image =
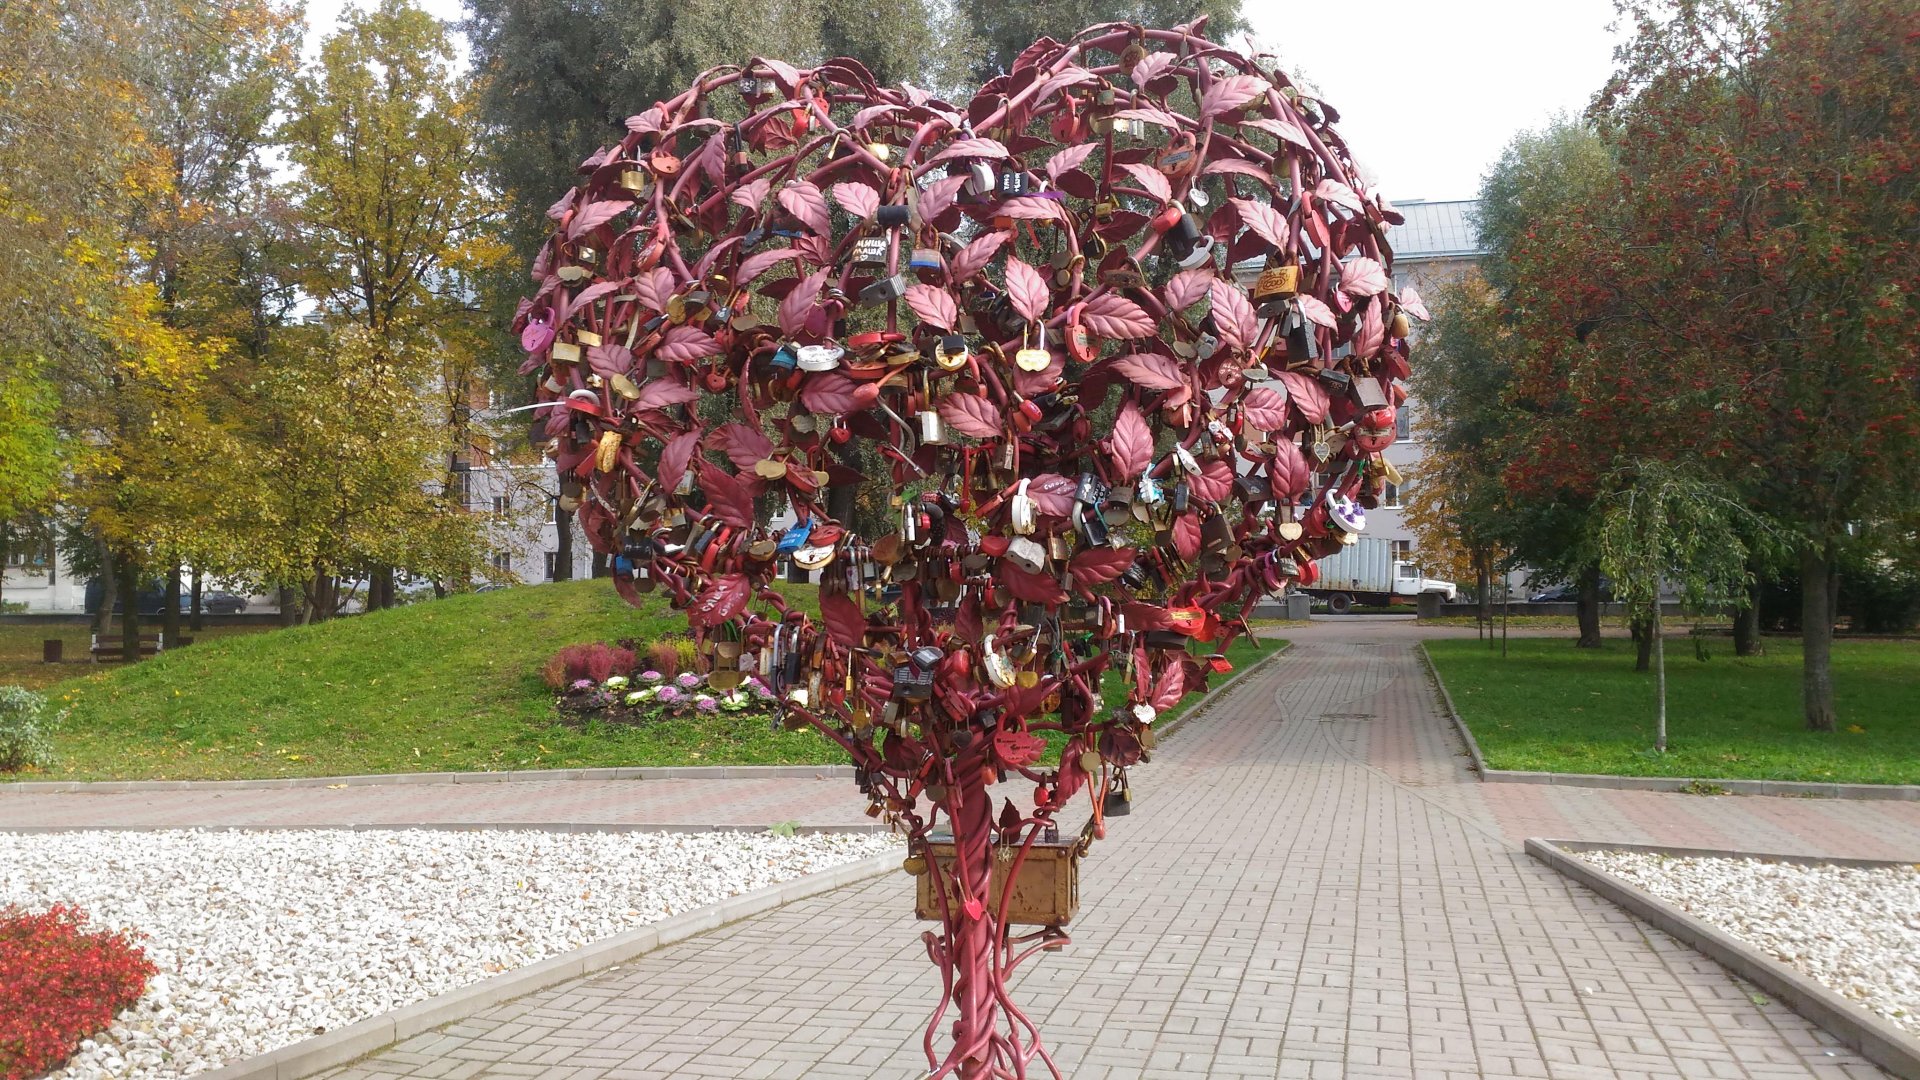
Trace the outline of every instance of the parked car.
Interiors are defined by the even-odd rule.
[[[202,611],[209,614],[224,615],[241,613],[247,609],[249,602],[246,597],[229,592],[221,591],[203,592],[201,600]]]
[[[1580,598],[1578,585],[1572,584],[1562,584],[1536,592],[1528,598],[1528,603],[1577,603]],[[1610,603],[1613,599],[1610,580],[1602,577],[1599,584],[1599,600],[1603,603]]]

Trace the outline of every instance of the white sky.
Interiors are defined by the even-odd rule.
[[[1256,43],[1316,86],[1342,117],[1339,129],[1375,186],[1391,200],[1467,198],[1477,194],[1480,179],[1515,133],[1542,126],[1555,112],[1580,112],[1611,71],[1613,0],[1372,0],[1339,19],[1330,8],[1273,0],[1243,0]],[[309,55],[347,3],[368,7],[368,0],[308,0]],[[460,0],[420,0],[425,9],[440,19],[457,20],[465,14]],[[1322,35],[1310,45],[1300,40],[1304,35]]]

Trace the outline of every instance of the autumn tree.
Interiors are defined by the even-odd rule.
[[[1626,5],[1636,32],[1593,113],[1620,160],[1615,232],[1585,258],[1586,272],[1568,274],[1560,293],[1588,309],[1590,431],[1623,404],[1664,427],[1667,446],[1704,456],[1757,507],[1794,530],[1801,573],[1805,719],[1815,731],[1836,727],[1830,656],[1839,561],[1857,524],[1897,515],[1914,505],[1912,478],[1920,434],[1916,379],[1920,372],[1920,249],[1910,235],[1920,196],[1920,98],[1920,9],[1904,0],[1677,0]]]
[[[476,434],[468,398],[477,375],[480,312],[470,282],[502,253],[486,227],[494,206],[478,171],[481,140],[474,121],[471,79],[456,72],[450,29],[407,0],[385,0],[373,11],[348,10],[338,31],[323,40],[317,65],[295,80],[281,137],[297,174],[290,187],[306,243],[292,267],[292,278],[329,318],[363,329],[357,350],[367,364],[367,392],[382,418],[407,427],[393,436],[407,442],[422,424],[441,435],[429,458],[439,462],[438,489],[443,501],[455,491]],[[393,602],[393,565],[375,562],[370,568],[369,607]],[[412,394],[422,407],[417,419],[385,409],[394,394]],[[306,581],[310,599],[330,596],[331,581]],[[332,563],[315,569],[324,576],[342,568]],[[350,397],[339,404],[351,411],[363,405]]]

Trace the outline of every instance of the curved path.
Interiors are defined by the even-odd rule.
[[[1705,797],[1474,783],[1412,647],[1412,626],[1352,621],[1287,631],[1297,645],[1169,741],[1136,781],[1136,814],[1117,821],[1084,870],[1082,913],[1070,948],[1030,963],[1019,990],[1071,1078],[1373,1078],[1865,1078],[1885,1075],[1794,1014],[1739,983],[1713,963],[1536,864],[1518,851],[1525,835],[1714,845],[1869,856],[1920,857],[1920,805]],[[910,879],[891,875],[795,904],[651,954],[625,966],[504,1004],[326,1075],[346,1080],[398,1077],[917,1077],[925,1071],[917,1043],[935,987],[910,914]]]

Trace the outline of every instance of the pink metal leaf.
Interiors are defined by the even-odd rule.
[[[822,620],[830,637],[843,648],[852,649],[861,647],[864,643],[868,623],[857,602],[844,593],[827,593],[823,590],[820,597]]]
[[[770,190],[771,181],[769,177],[763,176],[739,186],[730,196],[730,201],[750,211],[757,211],[763,204]]]
[[[873,217],[878,209],[880,197],[878,192],[868,184],[853,182],[836,183],[831,190],[833,199],[857,220],[864,221]]]
[[[1178,272],[1162,289],[1161,294],[1164,302],[1171,313],[1181,311],[1196,303],[1206,294],[1213,279],[1212,270],[1203,267]]]
[[[1325,328],[1332,329],[1337,326],[1337,316],[1325,303],[1310,293],[1301,293],[1295,298],[1303,319]]]
[[[1162,51],[1150,52],[1136,63],[1129,77],[1136,87],[1145,88],[1162,74],[1175,62],[1176,58],[1173,54]]]
[[[735,284],[743,287],[750,284],[768,270],[782,262],[798,257],[803,253],[793,248],[780,248],[754,254],[742,261],[735,275]]]
[[[829,208],[824,197],[817,186],[807,181],[799,180],[790,183],[781,189],[777,197],[781,206],[810,231],[819,236],[827,236],[831,233]]]
[[[822,415],[846,415],[859,411],[859,401],[856,392],[861,385],[841,372],[836,370],[811,374],[806,379],[801,391],[801,403],[811,412]]]
[[[606,342],[589,348],[587,356],[591,370],[604,378],[617,374],[630,374],[634,369],[634,354],[622,344],[615,342]]]
[[[1264,79],[1249,74],[1239,74],[1224,78],[1216,79],[1201,96],[1199,104],[1199,114],[1202,119],[1211,118],[1240,107],[1258,97],[1263,97],[1270,84]]]
[[[1097,547],[1084,550],[1074,555],[1069,562],[1069,571],[1077,585],[1084,588],[1114,580],[1132,566],[1135,560],[1135,551],[1130,548]]]
[[[798,334],[804,330],[808,314],[825,283],[827,270],[819,270],[803,278],[781,301],[778,311],[778,321],[783,331],[789,335]]]
[[[984,396],[973,394],[953,394],[939,402],[938,413],[950,427],[962,434],[981,439],[994,439],[1005,435],[1002,416],[999,409]]]
[[[1269,204],[1240,199],[1231,199],[1230,202],[1248,228],[1263,240],[1276,248],[1284,250],[1291,231],[1284,216]]]
[[[1182,560],[1192,562],[1200,553],[1201,537],[1198,515],[1190,511],[1175,517],[1172,523],[1172,532],[1175,550]],[[1169,673],[1176,673],[1180,670],[1174,667]]]
[[[959,321],[957,305],[950,293],[943,288],[917,283],[907,289],[905,299],[908,305],[923,322],[951,331],[957,329]]]
[[[936,164],[947,160],[973,158],[1000,160],[1008,158],[1010,154],[1005,146],[997,140],[982,137],[959,140],[947,146],[934,156],[930,162]]]
[[[1123,405],[1115,420],[1113,430],[1107,441],[1107,449],[1117,476],[1129,480],[1143,473],[1152,460],[1154,445],[1153,435],[1137,405],[1130,401]]]
[[[1087,302],[1081,313],[1082,324],[1093,334],[1110,339],[1127,339],[1151,337],[1156,334],[1156,324],[1152,317],[1136,303],[1117,293],[1105,292]]]
[[[1398,299],[1399,305],[1409,316],[1425,321],[1430,320],[1431,316],[1428,309],[1414,286],[1410,285],[1401,292]]]
[[[1256,386],[1249,390],[1241,402],[1242,414],[1248,423],[1260,430],[1270,432],[1282,431],[1285,427],[1287,414],[1287,399],[1284,394],[1266,386]]]
[[[697,628],[711,628],[733,620],[744,612],[752,593],[751,580],[744,573],[732,573],[715,578],[694,600],[688,611],[689,622]]]
[[[703,392],[691,386],[678,382],[676,378],[663,377],[648,381],[640,387],[640,395],[628,407],[635,412],[669,407],[698,400]]]
[[[1322,201],[1333,203],[1356,212],[1364,212],[1365,206],[1359,194],[1347,185],[1329,178],[1321,180],[1314,192]]]
[[[708,499],[708,511],[721,521],[739,528],[750,528],[754,520],[754,506],[753,491],[739,479],[707,461],[697,461],[698,483]]]
[[[1258,117],[1243,122],[1244,126],[1251,127],[1264,131],[1303,150],[1311,151],[1311,144],[1303,130],[1295,123],[1289,120],[1266,117]]]
[[[653,354],[656,358],[669,362],[688,363],[710,356],[719,355],[722,351],[720,344],[714,336],[702,328],[691,325],[682,325],[669,328]]]
[[[1121,356],[1112,361],[1114,368],[1125,377],[1149,389],[1164,390],[1186,386],[1186,378],[1180,364],[1170,357],[1156,353],[1135,353]]]
[[[1373,296],[1386,290],[1390,284],[1386,274],[1380,263],[1373,259],[1362,256],[1341,263],[1341,291],[1356,298]]]
[[[1056,517],[1068,517],[1074,508],[1074,495],[1077,490],[1077,480],[1055,473],[1043,473],[1033,478],[1028,488],[1028,496],[1035,502],[1037,510],[1043,514]]]
[[[632,208],[633,203],[623,199],[610,199],[591,203],[576,211],[567,226],[567,235],[570,240],[576,240],[596,228],[605,224],[621,213]]]
[[[774,448],[770,439],[761,431],[742,422],[733,422],[716,429],[713,440],[726,454],[731,462],[742,471],[750,469],[759,461],[768,458],[772,453]]]
[[[1010,231],[1000,230],[987,233],[971,241],[949,261],[949,278],[957,285],[963,283],[984,268],[996,253],[1013,235]]]
[[[663,491],[671,491],[678,487],[698,449],[702,433],[697,426],[666,441],[660,457],[658,478]]]
[[[1138,120],[1177,131],[1184,126],[1180,118],[1161,109],[1150,107],[1140,107],[1116,111],[1112,115],[1114,120]]]
[[[1327,393],[1316,378],[1301,372],[1289,371],[1281,374],[1280,379],[1287,387],[1289,399],[1296,413],[1304,423],[1311,425],[1323,422],[1326,418],[1329,406]]]
[[[1191,494],[1205,501],[1218,503],[1227,500],[1231,494],[1234,473],[1231,465],[1223,460],[1211,459],[1202,463],[1201,472],[1187,476]]]
[[[1159,170],[1149,165],[1137,163],[1122,163],[1121,167],[1140,184],[1141,188],[1160,203],[1170,202],[1172,198],[1171,186],[1165,175]]]
[[[1248,160],[1238,158],[1222,157],[1209,162],[1201,171],[1203,175],[1241,175],[1250,177],[1273,191],[1273,179],[1268,170]]]
[[[964,176],[951,176],[936,182],[920,193],[918,207],[918,217],[921,222],[930,223],[942,216],[952,205],[958,193],[968,178]]]
[[[1312,469],[1310,461],[1300,446],[1291,439],[1282,438],[1278,441],[1276,454],[1270,468],[1273,493],[1276,498],[1295,499],[1308,490],[1312,482]]]
[[[1052,155],[1046,163],[1045,170],[1050,180],[1057,183],[1061,175],[1079,168],[1097,147],[1096,143],[1086,142],[1065,148]]]
[[[1230,279],[1215,278],[1209,289],[1214,327],[1222,342],[1235,350],[1244,350],[1250,347],[1257,331],[1257,316],[1251,303],[1238,285]]]
[[[1017,220],[1064,220],[1065,214],[1058,200],[1033,196],[1010,198],[999,205],[997,213],[1001,216]]]
[[[1007,260],[1006,275],[1008,297],[1016,311],[1030,321],[1038,320],[1044,317],[1051,303],[1050,289],[1044,275],[1015,256],[1009,256]]]

